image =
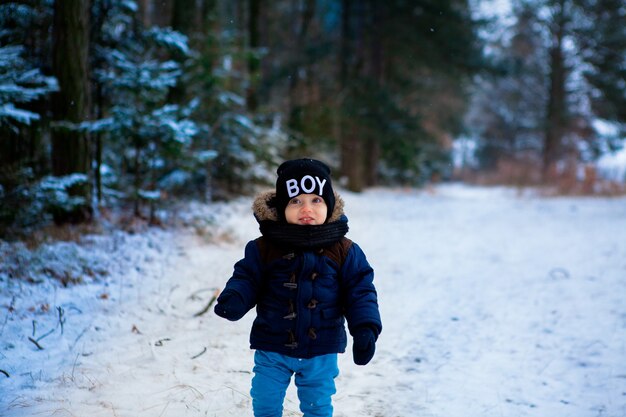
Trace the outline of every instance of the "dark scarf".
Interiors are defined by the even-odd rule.
[[[298,250],[308,250],[322,248],[329,246],[343,238],[348,231],[348,218],[343,214],[337,221],[320,225],[300,225],[292,224],[270,220],[265,220],[259,221],[261,234],[273,243],[281,247],[297,249]]]

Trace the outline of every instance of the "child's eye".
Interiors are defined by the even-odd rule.
[[[289,201],[289,204],[294,205],[300,204],[300,199],[296,198],[294,198]]]
[[[323,199],[319,197],[317,197],[313,199],[313,203],[318,204],[323,202]]]

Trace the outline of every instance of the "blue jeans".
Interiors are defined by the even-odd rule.
[[[300,403],[300,409],[305,417],[331,417],[333,412],[331,397],[336,391],[334,378],[338,377],[337,354],[331,354],[319,356],[309,359],[301,359],[289,357],[278,353],[257,350],[254,357],[255,363],[251,392],[253,408],[255,417],[282,417],[284,397],[292,376],[295,374],[295,382]]]

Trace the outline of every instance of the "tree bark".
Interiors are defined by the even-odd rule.
[[[369,28],[368,33],[370,33],[369,46],[370,50],[369,57],[370,62],[367,67],[368,75],[377,86],[381,87],[383,83],[383,64],[384,56],[382,27],[384,18],[384,4],[376,0],[369,0],[372,19],[369,23]],[[378,178],[378,162],[381,156],[380,141],[378,137],[369,137],[365,149],[364,162],[365,180],[366,186],[372,186],[376,185]]]
[[[138,10],[138,15],[139,19],[144,27],[149,27],[151,24],[151,16],[152,2],[149,0],[137,0]]]
[[[174,0],[172,6],[172,13],[171,28],[187,36],[189,40],[190,47],[195,37],[195,32],[200,14],[195,0]],[[185,82],[184,77],[180,77],[177,81],[176,85],[169,90],[168,101],[175,103],[182,104],[189,99],[188,87]],[[182,53],[178,52],[173,54],[173,58],[180,66],[184,71],[187,57]]]
[[[54,6],[53,41],[53,71],[59,83],[60,91],[52,96],[52,107],[53,119],[62,125],[53,128],[51,133],[52,151],[52,171],[54,175],[60,176],[76,173],[88,175],[90,162],[88,138],[86,134],[75,128],[61,126],[64,124],[78,124],[88,119],[90,108],[88,76],[89,18],[90,1],[81,0],[56,0]],[[87,204],[90,204],[90,186],[85,186],[78,190],[73,190],[73,194],[85,197]],[[73,220],[81,220],[74,216]]]
[[[340,95],[347,98],[347,104],[344,100],[339,104],[341,112],[340,133],[339,141],[340,145],[340,154],[341,174],[347,178],[347,188],[352,191],[361,192],[367,184],[366,175],[366,152],[364,139],[364,130],[354,116],[354,109],[348,108],[353,100],[349,97],[354,94],[353,87],[353,82],[362,78],[367,71],[364,64],[370,64],[367,56],[366,31],[365,21],[367,14],[367,6],[361,2],[349,0],[343,0],[341,33],[340,80]]]
[[[259,24],[260,22],[261,0],[248,0],[248,50],[247,54],[248,74],[248,86],[246,90],[246,101],[247,109],[252,112],[256,111],[258,107],[258,87],[260,75],[260,60],[257,54],[260,43],[260,29]]]
[[[297,130],[302,130],[304,121],[303,118],[304,104],[302,99],[298,95],[299,74],[302,68],[307,66],[305,53],[306,47],[306,41],[308,30],[315,13],[315,0],[306,0],[301,14],[300,23],[300,27],[296,36],[296,42],[293,46],[293,61],[290,73],[288,96],[289,98],[289,119],[288,124],[290,128]]]
[[[565,31],[566,20],[564,7],[565,0],[560,0],[558,6],[557,13],[555,17],[553,35],[553,44],[549,52],[550,62],[550,75],[548,105],[546,117],[546,126],[543,153],[543,180],[546,181],[552,180],[555,173],[555,165],[561,155],[563,138],[566,127],[567,119],[566,89],[565,87],[566,79],[565,56],[563,42]]]
[[[191,38],[195,30],[198,28],[200,16],[196,0],[174,0],[172,12],[172,19],[171,24],[173,29],[182,33],[190,37]]]
[[[75,123],[83,122],[89,114],[89,95],[87,71],[88,45],[88,2],[76,0],[55,1],[54,21],[53,70],[59,83],[60,91],[53,95],[53,113],[55,121]],[[74,129],[58,128],[53,130],[52,166],[54,175],[63,175],[76,172],[87,173],[88,165],[88,154],[87,137]]]
[[[176,0],[149,0],[145,3],[150,4],[149,10],[150,14],[147,18],[150,25],[156,25],[162,27],[166,27],[171,25],[174,4],[172,3]]]

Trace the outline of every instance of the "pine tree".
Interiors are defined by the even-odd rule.
[[[586,20],[580,24],[576,32],[583,58],[588,67],[583,75],[593,88],[590,95],[593,111],[597,116],[620,125],[623,133],[626,129],[626,73],[624,58],[626,54],[626,9],[622,0],[579,0],[579,7],[585,11]]]
[[[369,184],[382,168],[392,179],[413,182],[422,181],[437,173],[444,173],[448,161],[443,149],[451,145],[451,138],[460,132],[467,98],[466,89],[471,78],[482,66],[482,54],[477,33],[478,23],[472,19],[469,6],[465,1],[426,1],[354,2],[344,1],[341,93],[344,97],[342,112],[346,134],[342,141],[342,162],[350,181],[367,181],[352,188],[358,189]],[[382,167],[377,162],[382,159]]]
[[[541,138],[544,124],[543,120],[547,103],[547,65],[544,54],[543,37],[535,7],[529,4],[522,4],[515,10],[516,20],[505,39],[497,39],[490,47],[497,65],[493,72],[487,73],[477,78],[473,94],[473,103],[467,117],[474,134],[480,138],[478,155],[482,168],[494,171],[500,161],[532,163],[542,153],[543,143]],[[530,180],[532,176],[527,176],[526,181]]]

